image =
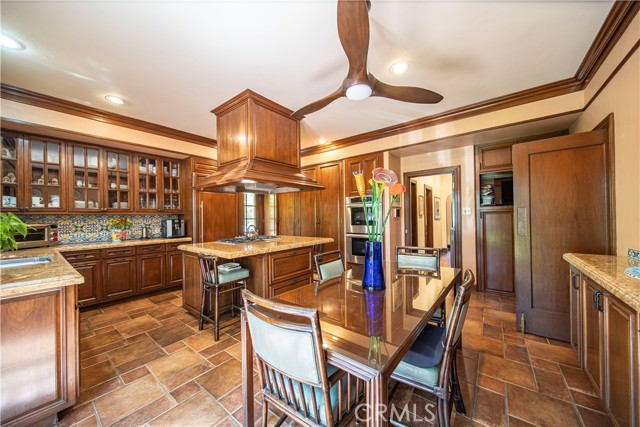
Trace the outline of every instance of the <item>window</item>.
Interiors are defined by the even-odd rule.
[[[247,228],[251,225],[258,227],[256,219],[256,195],[251,193],[244,193],[244,217],[243,230],[247,231]]]
[[[276,235],[276,196],[273,194],[269,194],[265,199],[265,225],[266,229],[264,234],[272,235]]]

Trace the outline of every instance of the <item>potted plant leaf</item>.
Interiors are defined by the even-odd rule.
[[[26,238],[27,234],[27,225],[15,215],[11,213],[0,213],[0,251],[11,250],[17,250],[17,246],[15,238],[15,234],[19,234]]]

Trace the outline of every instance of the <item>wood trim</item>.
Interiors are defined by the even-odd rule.
[[[179,140],[212,148],[217,147],[216,139],[209,138],[126,116],[91,107],[10,85],[0,83],[0,93],[2,98],[18,102],[93,120],[109,124]]]
[[[301,150],[301,156],[306,156],[323,153],[358,144],[445,123],[541,100],[563,95],[584,89],[611,51],[640,9],[640,2],[632,1],[616,1],[576,73],[573,77],[465,106],[430,116],[337,140],[327,144],[308,147]],[[604,88],[638,47],[637,43],[633,49],[605,82],[596,95]],[[583,111],[590,105],[591,101],[584,106]]]
[[[607,117],[600,122],[593,130],[603,129],[607,131],[607,139],[606,143],[608,177],[607,175],[608,209],[607,213],[608,217],[609,251],[609,255],[617,255],[616,214],[615,179],[615,153],[614,114],[610,113]]]
[[[575,79],[580,81],[582,88],[586,87],[607,57],[617,42],[628,27],[640,9],[640,2],[634,1],[616,1],[613,5],[603,24],[586,54],[575,75]]]

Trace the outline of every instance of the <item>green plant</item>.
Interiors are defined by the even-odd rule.
[[[15,234],[20,234],[25,238],[27,234],[27,225],[15,215],[11,213],[0,213],[0,250],[4,251],[5,249],[17,250],[17,246],[15,238]]]

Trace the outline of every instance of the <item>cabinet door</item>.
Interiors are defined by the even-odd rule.
[[[298,235],[311,237],[320,236],[318,233],[317,224],[319,217],[318,194],[325,190],[319,190],[315,191],[308,191],[299,193],[299,208],[296,220],[298,224]],[[303,169],[302,172],[311,179],[318,180],[317,167]]]
[[[513,209],[504,210],[493,210],[481,211],[480,216],[481,274],[480,289],[514,293],[514,261],[513,238]]]
[[[311,248],[306,247],[290,251],[268,254],[269,272],[269,279],[270,285],[279,282],[305,275],[309,278],[312,271],[312,263]]]
[[[68,178],[72,184],[72,193],[69,198],[69,211],[98,211],[102,209],[101,176],[101,168],[102,158],[101,149],[95,147],[71,144],[69,146]]]
[[[77,286],[78,288],[78,306],[88,306],[101,302],[101,276],[100,261],[84,261],[82,262],[74,262],[70,264],[74,269],[84,277],[84,283]]]
[[[198,242],[209,242],[236,236],[238,231],[238,196],[234,194],[213,193],[197,192],[197,204],[198,208],[197,219]]]
[[[102,279],[103,287],[103,296],[105,300],[116,299],[133,295],[135,291],[136,271],[136,263],[134,257],[122,257],[124,258],[106,259],[103,262],[103,275]]]
[[[503,168],[508,168],[512,166],[511,143],[507,145],[500,145],[480,147],[478,148],[479,160],[479,170],[489,170]]]
[[[106,202],[106,208],[110,211],[130,211],[134,208],[133,203],[133,186],[134,182],[132,178],[131,167],[131,155],[127,153],[123,153],[107,150],[106,155],[107,176],[106,189],[107,198]]]
[[[165,254],[161,253],[156,254],[142,255],[137,256],[137,272],[138,278],[137,283],[139,287],[138,292],[144,292],[151,291],[157,289],[163,288],[165,284]]]
[[[634,420],[635,414],[635,405],[637,405],[637,392],[634,380],[638,362],[635,352],[635,329],[636,315],[628,308],[612,296],[608,295],[605,299],[605,337],[606,365],[605,374],[607,391],[606,396],[607,408],[620,427],[636,426],[638,420]]]
[[[21,171],[22,163],[22,141],[17,134],[8,133],[2,130],[2,146],[1,154],[0,171],[2,194],[2,211],[14,211],[21,210],[27,206],[23,199],[25,195],[23,191],[24,184]]]
[[[180,286],[183,282],[183,271],[182,252],[176,251],[178,252],[170,252],[166,254],[166,263],[167,273],[166,286],[169,287]]]
[[[277,195],[277,234],[295,236],[300,235],[300,227],[299,229],[300,219],[299,211],[300,205],[300,193],[286,193]]]
[[[182,188],[181,184],[182,168],[182,162],[178,160],[166,160],[162,162],[163,166],[162,171],[162,206],[160,210],[164,210],[166,212],[180,213],[182,209]]]
[[[570,320],[571,324],[570,333],[570,342],[575,354],[580,362],[582,361],[582,341],[581,343],[582,331],[581,303],[580,271],[572,267],[570,269]]]
[[[25,205],[31,214],[42,211],[51,212],[62,212],[66,206],[64,198],[66,181],[64,175],[64,152],[65,144],[60,141],[50,140],[34,137],[25,138],[26,160],[23,179],[26,184]]]
[[[357,186],[352,172],[363,171],[366,183],[372,176],[372,171],[376,168],[382,166],[383,160],[381,154],[374,153],[362,156],[355,157],[344,160],[345,168],[345,173],[349,176],[345,176],[345,191],[347,196],[358,196]]]
[[[333,238],[333,242],[324,244],[324,251],[340,250],[342,247],[342,206],[343,206],[341,190],[342,176],[340,163],[329,164],[318,166],[318,170],[317,181],[326,189],[318,191],[316,195],[317,199],[316,205],[317,213],[316,236]]]
[[[595,305],[596,293],[600,291],[599,286],[589,278],[583,276],[582,285],[582,291],[583,297],[582,301],[584,340],[584,369],[594,385],[597,393],[602,399],[603,371],[604,367],[603,336],[603,312]]]
[[[138,193],[136,199],[137,210],[144,211],[159,211],[161,207],[161,203],[158,195],[161,190],[162,181],[158,178],[162,167],[162,163],[160,159],[150,157],[138,156],[136,170]]]

